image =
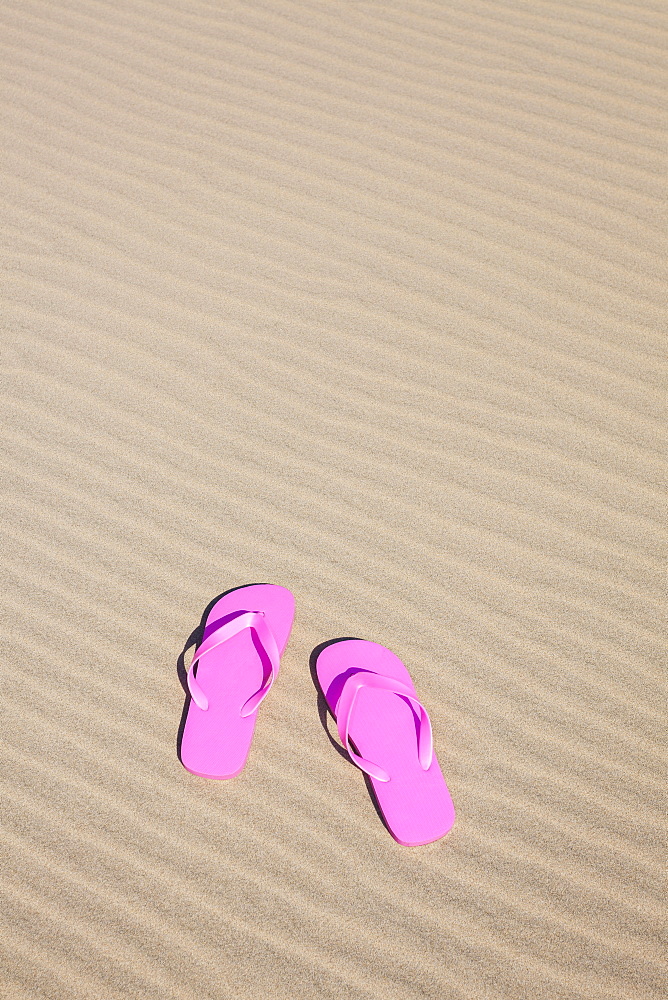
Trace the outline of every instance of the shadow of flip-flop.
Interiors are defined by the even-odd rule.
[[[329,715],[336,722],[334,716],[329,707],[318,680],[316,665],[319,656],[325,648],[340,642],[358,638],[359,637],[344,636],[326,641],[316,646],[311,653],[309,663],[311,676],[317,695],[317,708],[320,721],[329,741],[337,753],[353,765],[345,748],[331,735],[327,722]],[[378,804],[371,780],[365,772],[360,771],[363,777],[374,808],[381,822],[387,831],[392,835]],[[355,744],[351,741],[356,752],[358,752]]]
[[[185,699],[182,714],[177,733],[176,744],[177,759],[182,763],[181,756],[181,749],[183,734],[190,704],[191,698],[187,683],[187,670],[185,666],[185,655],[191,647],[198,648],[203,638],[207,620],[211,611],[219,600],[231,593],[257,584],[252,583],[230,588],[214,597],[208,604],[202,613],[201,620],[197,627],[192,631],[176,661],[176,670],[178,679],[185,693]]]

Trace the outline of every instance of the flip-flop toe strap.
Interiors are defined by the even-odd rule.
[[[203,711],[209,710],[208,698],[196,678],[194,672],[196,664],[207,654],[234,636],[248,628],[254,631],[270,665],[269,675],[255,693],[249,697],[242,707],[240,713],[243,718],[254,713],[271,688],[278,672],[280,661],[280,655],[275,638],[266,620],[264,612],[241,612],[237,617],[225,624],[208,636],[196,650],[187,673],[187,682],[189,691],[196,706]]]
[[[358,694],[364,688],[388,691],[408,700],[419,714],[418,741],[418,759],[423,770],[429,770],[433,756],[433,743],[431,723],[427,711],[417,698],[414,689],[398,680],[358,668],[352,667],[357,672],[349,676],[342,689],[336,708],[337,729],[341,740],[353,761],[359,768],[383,783],[391,780],[389,774],[377,764],[357,754],[351,747],[349,732]]]

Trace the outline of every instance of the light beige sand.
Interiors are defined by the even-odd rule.
[[[2,467],[7,508],[2,530],[3,723],[0,733],[2,997],[47,1000],[502,1000],[663,1000],[660,936],[665,725],[662,664],[666,554],[666,341],[663,327],[666,43],[657,2],[421,2],[5,0],[0,12],[3,272]],[[359,773],[334,751],[319,721],[308,661],[315,644],[340,635],[368,636],[402,655],[435,722],[438,751],[458,808],[458,824],[447,840],[423,849],[399,848],[380,824]],[[184,772],[174,753],[183,697],[176,659],[207,602],[222,590],[253,581],[278,581],[295,591],[299,611],[280,682],[262,710],[248,767],[234,783],[205,782]]]

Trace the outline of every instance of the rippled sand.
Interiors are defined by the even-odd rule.
[[[665,318],[665,23],[658,3],[459,0],[373,3],[7,0],[0,5],[2,317],[0,408],[4,505],[0,559],[4,681],[0,781],[0,983],[8,1000],[664,1000],[660,944],[662,799],[665,783],[666,357]],[[381,825],[359,772],[334,750],[320,722],[308,660],[314,645],[342,634],[382,641],[403,657],[433,718],[439,756],[459,813],[449,837],[426,848],[402,849]],[[184,699],[176,661],[209,600],[233,586],[259,581],[281,582],[297,595],[297,619],[278,684],[261,711],[247,769],[232,783],[199,780],[182,769],[174,747]]]

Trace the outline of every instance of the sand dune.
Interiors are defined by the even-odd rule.
[[[6,0],[0,7],[3,307],[0,465],[4,484],[0,600],[5,644],[0,906],[2,996],[10,999],[318,1000],[658,1000],[665,996],[660,936],[665,769],[666,372],[665,332],[666,23],[658,4],[492,0],[356,3],[274,0],[249,3]],[[448,838],[425,848],[400,848],[381,825],[358,771],[333,750],[319,719],[308,659],[315,644],[345,634],[386,643],[407,663],[434,722],[439,757],[459,811]],[[261,711],[248,767],[234,782],[207,782],[184,771],[174,748],[183,702],[176,661],[208,601],[233,585],[280,582],[297,596],[297,618],[279,682]]]

